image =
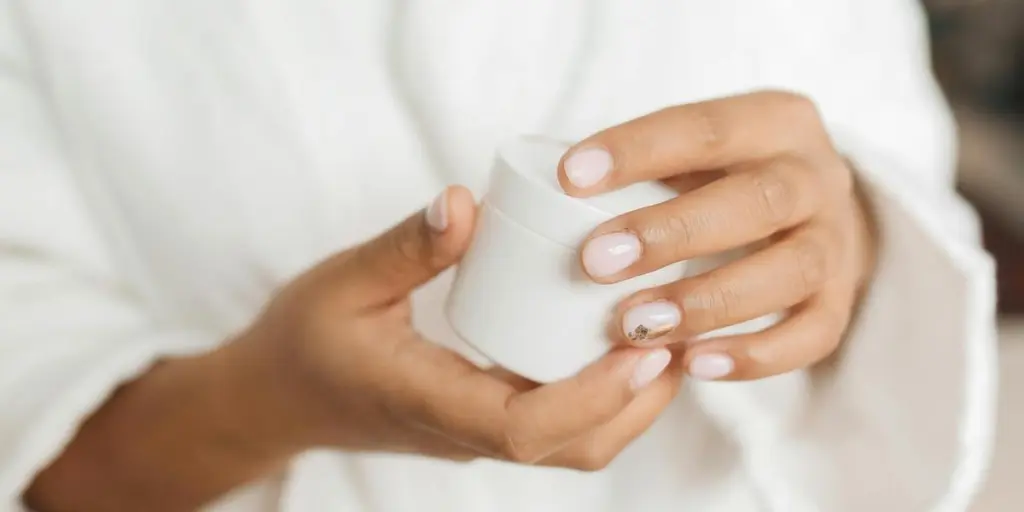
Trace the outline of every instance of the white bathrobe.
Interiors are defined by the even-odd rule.
[[[995,393],[993,266],[980,247],[974,217],[953,192],[954,128],[930,72],[925,25],[920,9],[909,0],[475,0],[0,0],[0,509],[21,510],[18,496],[116,386],[145,371],[155,358],[207,350],[250,322],[274,289],[316,261],[378,233],[422,206],[446,183],[463,183],[480,192],[495,144],[519,133],[540,133],[572,139],[665,106],[775,86],[805,93],[817,102],[839,149],[855,162],[880,218],[881,252],[877,276],[837,361],[818,368],[751,383],[684,383],[684,390],[660,420],[603,472],[585,473],[484,461],[460,464],[415,457],[314,452],[296,458],[286,472],[236,491],[210,507],[215,511],[492,512],[964,511],[982,479],[991,447]],[[416,324],[439,343],[454,344],[440,311],[449,276],[416,293]]]

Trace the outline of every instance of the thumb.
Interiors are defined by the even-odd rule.
[[[472,237],[476,208],[471,193],[463,187],[448,187],[438,195],[428,207],[411,216],[378,237],[355,248],[346,260],[341,273],[341,284],[355,302],[365,307],[379,306],[404,298],[414,289],[422,285],[459,260],[468,247]]]

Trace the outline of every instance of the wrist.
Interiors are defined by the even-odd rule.
[[[36,509],[139,510],[195,510],[231,489],[278,471],[291,457],[305,448],[298,421],[294,421],[270,372],[240,344],[233,343],[206,354],[162,360],[134,381],[126,383],[86,420],[58,458],[38,474],[23,498]]]
[[[315,445],[316,438],[303,395],[275,358],[259,344],[239,339],[230,342],[205,356],[202,364],[206,365],[209,382],[211,409],[217,415],[214,419],[222,433],[226,443],[236,450],[249,456],[269,460],[285,460]]]

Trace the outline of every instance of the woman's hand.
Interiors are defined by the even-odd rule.
[[[858,292],[871,275],[875,249],[864,206],[858,198],[848,163],[836,152],[811,100],[781,91],[758,93],[669,108],[603,131],[577,144],[563,159],[559,178],[568,194],[587,197],[641,181],[663,180],[681,191],[679,198],[618,217],[597,228],[580,252],[583,266],[594,281],[608,284],[652,271],[669,264],[754,244],[761,248],[757,252],[707,273],[635,294],[621,302],[617,316],[622,343],[638,347],[686,343],[685,365],[692,376],[704,379],[757,379],[812,365],[833,353],[840,344],[857,303]],[[792,313],[783,322],[761,333],[730,336],[694,343],[694,336],[784,310]]]
[[[288,435],[293,446],[323,445],[351,451],[365,450],[412,453],[459,460],[481,457],[584,469],[599,469],[649,426],[676,393],[683,370],[680,365],[665,371],[672,355],[664,348],[626,348],[615,351],[571,379],[541,387],[497,371],[483,371],[454,353],[421,338],[410,326],[409,293],[458,260],[470,242],[476,208],[468,191],[454,187],[440,196],[428,211],[415,215],[376,239],[327,260],[284,289],[252,329],[227,350],[235,364],[251,369],[255,379],[275,381],[272,409],[290,420],[279,431]]]
[[[683,371],[680,365],[669,366],[671,354],[668,349],[625,347],[615,351],[571,379],[542,387],[498,371],[483,371],[456,354],[421,338],[411,327],[408,294],[459,259],[469,244],[476,208],[468,191],[453,187],[430,206],[369,243],[331,257],[284,288],[253,325],[233,341],[209,353],[165,360],[117,391],[84,424],[57,459],[37,475],[23,499],[35,510],[143,510],[156,512],[194,510],[242,484],[274,473],[297,453],[320,445],[348,451],[400,452],[460,460],[482,457],[587,470],[601,469],[649,426],[677,392]]]

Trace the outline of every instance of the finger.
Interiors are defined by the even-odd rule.
[[[536,461],[584,433],[611,420],[631,402],[638,391],[652,382],[670,363],[671,353],[663,348],[645,352],[629,349],[612,354],[584,370],[575,377],[539,388],[515,397],[509,408],[509,438],[514,449],[514,460]]]
[[[492,374],[490,370],[483,370],[453,351],[436,344],[421,340],[399,341],[389,360],[375,363],[384,367],[379,380],[385,392],[385,406],[392,416],[406,424],[436,432],[457,443],[492,457],[499,453],[503,447],[502,431],[507,417],[506,409],[511,400],[520,393],[515,386]]]
[[[684,362],[691,377],[706,380],[754,380],[780,374],[811,366],[832,354],[840,344],[850,317],[850,308],[840,301],[819,296],[808,303],[793,315],[777,325],[759,333],[718,338],[697,343],[685,353]]]
[[[351,297],[358,306],[371,307],[389,303],[406,296],[409,292],[425,283],[458,260],[469,246],[475,218],[475,206],[470,192],[462,187],[450,187],[441,193],[428,208],[408,218],[387,232],[355,249],[343,261],[336,274],[344,289],[344,294]]]
[[[483,457],[482,453],[423,425],[415,425],[413,429],[406,425],[399,425],[392,431],[384,432],[377,431],[378,436],[383,438],[387,441],[378,445],[362,446],[357,445],[349,448],[354,451],[372,451],[414,455],[424,457],[444,459],[461,462],[467,462]]]
[[[623,411],[610,421],[573,440],[565,447],[537,462],[538,465],[569,468],[587,471],[596,471],[604,468],[626,447],[649,428],[678,393],[684,371],[680,363],[669,365],[664,373],[639,392]],[[430,429],[412,434],[409,442],[397,447],[389,447],[390,451],[422,455],[458,461],[470,461],[483,455]],[[487,369],[488,374],[508,383],[521,392],[536,389],[540,385],[498,367]]]
[[[673,364],[663,375],[637,395],[635,399],[619,414],[609,422],[578,438],[550,456],[540,461],[540,465],[572,468],[587,471],[597,471],[605,468],[633,441],[649,429],[678,393],[684,368],[678,364]]]
[[[762,160],[814,144],[828,144],[814,104],[807,98],[793,93],[766,91],[668,108],[602,131],[580,142],[568,151],[560,164],[559,179],[564,190],[572,196],[588,196],[620,188],[636,182],[663,179],[682,173],[720,169],[751,161]]]
[[[673,263],[728,250],[758,241],[805,221],[821,208],[823,199],[819,173],[801,160],[793,158],[781,158],[749,171],[730,175],[675,199],[619,216],[598,227],[585,243],[581,252],[581,262],[588,275],[597,282],[614,282],[644,274]],[[632,251],[622,250],[627,245]]]
[[[523,393],[534,390],[542,385],[498,366],[494,366],[485,370],[488,374],[508,384],[518,392]]]
[[[401,358],[402,392],[398,394],[404,410],[411,411],[417,421],[494,457],[525,463],[535,462],[582,434],[610,420],[629,404],[637,391],[644,388],[660,374],[668,364],[671,356],[666,349],[641,350],[631,349],[613,352],[582,371],[575,377],[520,393],[514,386],[476,368],[466,368],[467,362],[447,351],[439,353],[440,347],[426,348],[421,347]]]
[[[703,274],[640,292],[626,299],[618,308],[621,329],[616,334],[627,343],[639,346],[654,346],[683,341],[697,335],[789,309],[817,294],[840,268],[844,247],[843,239],[825,226],[811,225],[792,231],[776,243],[750,255]]]
[[[712,171],[707,172],[688,174],[678,174],[661,181],[676,191],[679,195],[691,192],[714,182],[724,177],[725,173],[722,171]]]

